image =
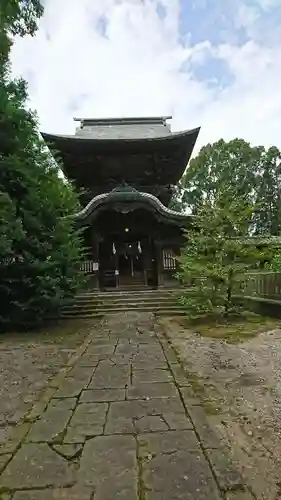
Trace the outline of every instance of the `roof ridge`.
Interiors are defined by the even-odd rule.
[[[167,120],[171,120],[173,116],[167,116],[162,116],[138,117],[127,117],[97,118],[73,117],[74,121],[78,121],[82,124],[93,125],[93,126],[98,125],[113,125],[136,124],[164,124],[165,126]]]

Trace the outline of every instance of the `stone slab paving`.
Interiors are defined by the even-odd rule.
[[[59,325],[50,329],[46,327],[40,331],[34,331],[18,333],[0,333],[0,356],[1,360],[0,369],[0,441],[3,428],[8,422],[11,426],[17,424],[32,407],[34,401],[47,386],[50,379],[60,372],[62,368],[67,366],[69,360],[83,342],[92,326],[84,321],[74,321],[71,325],[67,324]]]
[[[253,497],[245,488],[242,479],[230,462],[227,451],[222,449],[221,444],[187,381],[171,345],[167,343],[159,325],[153,315],[130,313],[110,317],[94,326],[82,346],[77,349],[67,370],[51,379],[45,392],[26,413],[20,423],[0,428],[0,500],[117,500],[249,500]]]

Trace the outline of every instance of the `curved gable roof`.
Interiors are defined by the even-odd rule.
[[[164,221],[179,225],[184,225],[189,220],[190,216],[170,209],[163,205],[157,197],[148,193],[137,191],[136,189],[129,187],[117,188],[110,192],[101,194],[96,196],[79,212],[74,215],[74,219],[82,223],[86,223],[96,217],[99,212],[108,208],[113,208],[118,210],[118,203],[122,203],[122,206],[133,204],[147,208],[154,213]]]

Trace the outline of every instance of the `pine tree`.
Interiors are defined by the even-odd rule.
[[[254,209],[245,197],[233,197],[233,190],[223,189],[218,192],[215,200],[203,202],[197,215],[193,217],[193,227],[186,233],[187,241],[180,257],[180,269],[178,277],[183,283],[191,286],[181,300],[190,316],[194,315],[220,312],[226,315],[235,308],[235,295],[241,293],[248,279],[247,271],[256,267],[257,263],[264,255],[250,236]]]

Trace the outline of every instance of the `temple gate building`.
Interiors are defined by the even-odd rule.
[[[85,270],[92,273],[92,286],[101,290],[121,288],[148,287],[154,288],[171,285],[177,267],[176,258],[184,241],[184,229],[190,221],[190,216],[167,208],[173,193],[173,189],[184,173],[199,133],[199,128],[182,132],[172,133],[167,120],[172,117],[150,117],[148,118],[96,119],[75,118],[79,125],[74,136],[42,134],[50,149],[59,153],[63,163],[64,175],[74,182],[81,195],[82,210],[74,216],[78,224],[84,227],[85,244],[88,254],[88,260],[85,264]]]

